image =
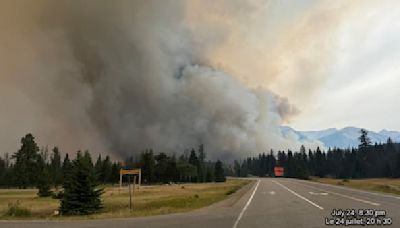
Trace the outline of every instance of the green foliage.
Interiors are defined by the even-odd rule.
[[[225,182],[226,180],[226,178],[224,174],[224,171],[222,163],[219,159],[215,164],[215,182]]]
[[[360,141],[359,147],[360,149],[365,148],[371,145],[371,141],[369,137],[368,138],[368,134],[367,130],[363,129],[361,129],[360,132],[359,143]]]
[[[21,139],[21,147],[12,157],[15,159],[14,172],[17,182],[18,187],[23,188],[27,188],[28,186],[35,185],[37,179],[39,154],[38,153],[39,149],[32,134],[28,134]]]
[[[51,180],[55,188],[61,185],[63,176],[61,162],[61,156],[58,147],[54,147],[52,151],[52,155],[51,155],[49,168],[50,168]]]
[[[342,149],[334,148],[327,151],[323,151],[319,148],[313,151],[309,149],[308,156],[305,152],[305,148],[301,147],[299,152],[288,151],[286,154],[284,151],[278,151],[276,164],[285,168],[285,177],[306,179],[310,176],[327,177],[331,177],[339,179],[360,178],[368,178],[393,177],[400,178],[400,144],[388,140],[388,144],[380,144],[370,145],[362,148]],[[248,172],[251,175],[264,176],[270,168],[275,166],[274,162],[268,163],[275,160],[261,153],[258,157],[248,158],[242,162],[235,161],[232,170],[232,174],[238,176],[246,176]]]
[[[50,177],[48,172],[46,168],[43,168],[41,173],[39,175],[37,182],[38,193],[37,193],[39,197],[48,197],[52,195],[52,193],[50,183]]]
[[[74,185],[74,164],[71,160],[67,152],[62,160],[61,152],[58,147],[54,147],[50,154],[47,146],[43,146],[40,151],[32,134],[28,134],[20,140],[22,144],[20,150],[11,157],[15,160],[15,164],[9,162],[9,158],[6,153],[4,158],[0,157],[0,187],[12,187],[16,186],[23,188],[36,186],[38,189],[38,195],[43,197],[52,195],[57,198],[61,197],[59,194],[53,195],[50,190],[53,186],[58,193],[58,188],[62,185],[63,189],[68,189]],[[197,151],[193,149],[186,151],[177,159],[175,155],[169,155],[165,153],[154,154],[151,149],[144,151],[135,159],[131,156],[126,163],[129,168],[142,168],[142,183],[198,182],[211,182],[216,180],[215,162],[206,161],[206,154],[204,145],[200,144]],[[79,152],[81,159],[85,161],[92,168],[94,180],[97,184],[115,183],[119,182],[119,173],[121,168],[121,164],[117,162],[112,162],[109,156],[103,158],[100,154],[93,165],[90,154],[87,150],[85,153]],[[229,172],[229,169],[222,173]],[[247,175],[246,171],[241,172]],[[274,157],[270,154],[269,158]],[[272,173],[271,169],[267,172]]]
[[[84,215],[91,214],[97,212],[102,208],[101,195],[103,193],[103,189],[98,189],[96,183],[94,170],[90,155],[87,151],[83,155],[78,151],[76,159],[72,162],[71,173],[64,176],[64,192],[60,207],[60,212],[64,215]]]
[[[8,208],[5,215],[7,216],[20,217],[29,217],[31,216],[31,212],[29,209],[21,207],[19,201],[16,202],[8,204]]]
[[[400,178],[400,153],[398,153],[396,157],[395,169],[394,173],[394,177],[396,178]]]
[[[140,165],[140,166],[142,170],[142,178],[144,183],[154,182],[155,178],[154,174],[155,170],[155,162],[154,155],[152,150],[148,150],[141,154]]]

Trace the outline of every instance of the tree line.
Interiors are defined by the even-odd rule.
[[[0,158],[0,187],[7,188],[15,187],[22,188],[37,187],[39,197],[50,197],[60,199],[60,212],[65,215],[88,214],[94,213],[102,208],[101,196],[104,192],[100,184],[118,183],[120,177],[119,173],[121,169],[141,168],[143,183],[149,184],[154,183],[187,182],[225,182],[224,166],[221,161],[213,162],[205,160],[206,156],[203,145],[200,145],[197,152],[194,148],[189,153],[185,153],[177,159],[175,155],[170,156],[165,153],[154,154],[151,149],[140,153],[139,160],[135,162],[132,156],[123,163],[112,161],[108,155],[103,158],[100,154],[94,163],[89,151],[78,151],[73,159],[66,152],[63,159],[59,147],[54,147],[49,154],[47,147],[39,148],[32,134],[27,134],[21,141],[21,148],[11,156],[7,154]]]
[[[138,159],[130,157],[123,163],[110,160],[110,156],[105,156],[99,155],[93,164],[89,151],[82,152],[78,151],[77,154],[83,154],[87,156],[93,169],[95,180],[98,184],[119,183],[119,169],[142,168],[142,182],[147,184],[156,183],[183,182],[221,182],[225,181],[224,166],[222,162],[218,160],[218,162],[206,161],[206,154],[204,150],[204,145],[199,145],[197,152],[194,148],[178,157],[164,153],[155,154],[151,149],[146,150],[139,154]],[[10,156],[6,153],[2,158],[0,155],[0,187],[5,188],[17,187],[22,188],[35,187],[40,184],[46,182],[52,187],[57,188],[62,186],[68,164],[71,160],[70,154],[66,153],[63,158],[58,147],[54,147],[50,153],[47,147],[39,148],[32,134],[28,134],[21,139],[21,147],[17,152]]]
[[[349,178],[377,178],[381,177],[390,178],[400,178],[400,144],[393,142],[389,137],[386,143],[378,144],[371,144],[367,131],[361,130],[359,139],[360,145],[356,148],[351,148],[345,149],[335,148],[322,151],[319,147],[314,150],[308,150],[303,146],[297,151],[279,151],[275,154],[272,150],[269,154],[262,153],[255,157],[249,157],[241,162],[236,160],[228,173],[235,176],[245,177],[250,175],[259,176],[274,176],[274,166],[280,166],[284,167],[285,173],[285,177],[289,177],[307,179],[311,176],[324,177],[328,177],[344,179]]]

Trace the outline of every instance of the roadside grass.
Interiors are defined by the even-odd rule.
[[[324,178],[312,178],[312,181],[328,184],[343,186],[359,189],[378,192],[388,193],[400,195],[400,179],[380,178],[358,179],[346,179],[340,180],[342,179]]]
[[[129,211],[129,193],[126,186],[121,190],[117,187],[109,186],[104,186],[105,192],[102,197],[104,205],[103,210],[99,213],[87,216],[57,216],[53,214],[59,208],[59,200],[50,197],[44,198],[40,198],[36,196],[37,189],[21,190],[8,190],[4,189],[0,190],[0,219],[92,219],[111,218],[134,217],[156,215],[190,211],[196,209],[207,206],[224,199],[238,190],[243,186],[251,182],[250,180],[236,179],[229,179],[224,183],[207,183],[195,184],[193,183],[183,184],[141,186],[140,190],[136,189],[132,195],[133,210]],[[18,216],[10,215],[10,205],[16,205],[23,210],[26,216]]]

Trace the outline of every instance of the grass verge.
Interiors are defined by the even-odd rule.
[[[388,193],[400,195],[400,179],[379,178],[367,179],[347,179],[339,180],[341,179],[323,178],[312,178],[312,181],[328,184],[343,186],[359,189],[378,192]]]
[[[0,190],[0,219],[37,219],[90,219],[111,218],[134,217],[156,215],[190,211],[191,210],[207,206],[224,199],[238,190],[243,186],[251,182],[250,180],[236,179],[229,179],[224,183],[179,184],[167,185],[143,186],[139,191],[137,188],[133,194],[133,210],[129,211],[129,193],[126,188],[121,190],[117,187],[105,186],[105,192],[102,197],[104,205],[104,209],[100,213],[88,216],[57,216],[54,212],[59,208],[59,200],[50,198],[41,198],[37,197],[35,189],[29,190]],[[21,209],[29,213],[9,213],[16,209]],[[17,205],[17,208],[10,208],[10,205]]]

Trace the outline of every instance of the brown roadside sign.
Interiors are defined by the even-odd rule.
[[[126,169],[121,169],[120,172],[120,174],[125,175],[130,174],[134,175],[132,174],[139,174],[141,173],[141,169],[128,169],[124,170]]]

